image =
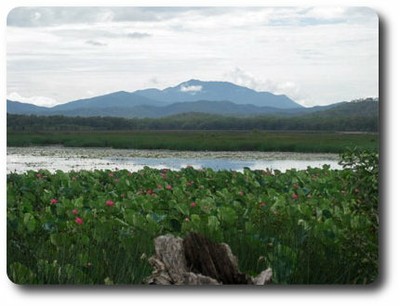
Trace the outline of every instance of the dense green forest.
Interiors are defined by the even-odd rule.
[[[204,151],[258,151],[307,152],[341,153],[350,148],[356,147],[363,149],[377,151],[379,146],[379,136],[375,133],[349,133],[337,132],[287,131],[186,131],[179,130],[171,131],[96,131],[39,131],[35,132],[25,131],[7,131],[7,146],[14,147],[60,145],[67,147],[108,147],[122,149],[147,149]]]
[[[378,132],[379,125],[378,120],[378,116],[359,114],[338,114],[332,111],[331,115],[325,111],[323,114],[315,113],[306,115],[290,116],[267,116],[245,117],[235,117],[197,113],[188,113],[168,117],[160,118],[129,119],[116,117],[78,117],[56,116],[18,115],[10,114],[7,115],[7,127],[8,131],[41,131],[45,130],[60,131],[101,130],[256,130],[305,130],[312,131],[316,130],[323,131],[353,131]]]
[[[267,114],[247,116],[226,115],[197,112],[190,112],[155,118],[126,118],[111,116],[75,116],[53,115],[49,116],[13,114],[8,113],[7,120],[7,127],[9,131],[67,131],[100,130],[104,131],[131,130],[268,130],[285,131],[289,130],[318,131],[351,131],[378,132],[379,124],[379,103],[378,99],[367,98],[324,106],[319,106],[298,110],[294,113]]]

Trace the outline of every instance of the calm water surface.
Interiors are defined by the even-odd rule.
[[[67,148],[55,146],[49,147],[33,147],[21,148],[11,147],[7,148],[7,172],[16,172],[20,173],[30,170],[46,169],[53,172],[57,170],[70,171],[102,169],[126,169],[130,171],[138,171],[146,166],[159,169],[166,168],[177,170],[189,166],[196,168],[211,168],[215,170],[225,169],[238,171],[242,171],[244,167],[261,170],[269,169],[283,171],[294,168],[300,170],[309,167],[321,167],[325,164],[334,169],[342,168],[338,163],[338,155],[334,154],[293,153],[273,152],[213,152],[203,151],[199,152],[156,150],[127,150],[104,148]]]

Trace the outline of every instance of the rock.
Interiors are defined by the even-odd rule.
[[[254,278],[250,277],[239,271],[236,257],[233,254],[229,246],[223,243],[218,244],[211,241],[202,235],[195,233],[191,233],[184,239],[168,235],[160,236],[155,239],[155,256],[149,257],[149,262],[153,267],[153,271],[151,276],[145,282],[149,284],[170,285],[210,285],[233,284],[249,284],[264,285],[270,282],[272,275],[272,269],[267,269]]]

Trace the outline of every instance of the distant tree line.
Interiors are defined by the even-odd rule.
[[[154,119],[139,119],[135,118],[131,119],[114,117],[84,117],[50,116],[22,115],[7,114],[7,129],[10,131],[61,131],[116,130],[299,130],[344,131],[354,131],[377,132],[379,127],[377,116],[365,116],[356,115],[346,116],[342,115],[322,116],[316,113],[307,115],[290,117],[284,116],[231,117],[216,115],[193,113],[172,116]]]

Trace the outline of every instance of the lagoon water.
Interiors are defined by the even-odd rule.
[[[245,167],[255,170],[263,170],[267,169],[284,171],[292,168],[300,170],[309,167],[321,167],[328,164],[331,169],[342,169],[338,162],[339,156],[335,154],[294,153],[278,152],[216,152],[202,151],[198,152],[157,150],[129,150],[105,148],[67,148],[56,146],[48,147],[29,147],[23,148],[11,147],[7,148],[7,173],[14,172],[20,173],[30,170],[46,169],[52,172],[59,170],[65,171],[78,170],[124,169],[135,171],[148,167],[160,169],[165,168],[176,170],[190,166],[197,169],[204,168],[210,168],[214,170],[229,170],[242,171]]]

